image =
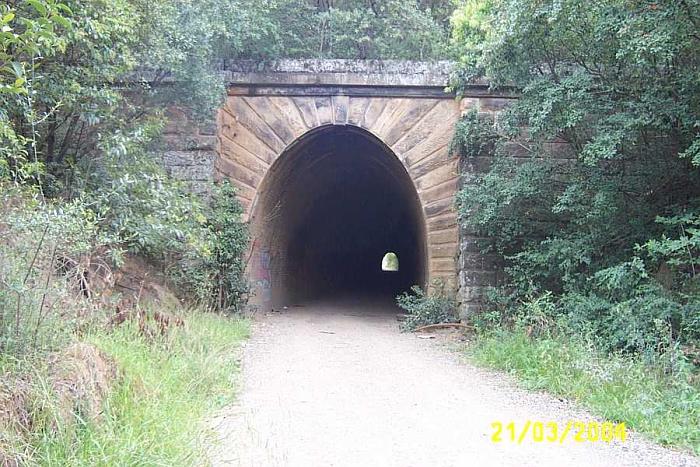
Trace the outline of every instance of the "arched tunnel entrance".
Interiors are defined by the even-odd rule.
[[[320,299],[363,298],[392,300],[396,295],[416,284],[423,286],[426,280],[426,233],[421,205],[414,185],[403,165],[387,146],[366,130],[348,125],[327,125],[310,131],[301,137],[279,156],[267,173],[259,189],[251,220],[254,253],[258,259],[251,272],[256,291],[255,301],[275,306],[292,305]],[[399,270],[386,270],[382,263],[387,253],[395,253]]]

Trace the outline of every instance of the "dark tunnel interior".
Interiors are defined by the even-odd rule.
[[[254,221],[265,249],[269,252],[270,263],[271,301],[277,305],[291,305],[313,300],[357,297],[389,300],[416,284],[424,286],[426,265],[425,230],[420,204],[412,181],[401,163],[384,144],[366,131],[350,126],[329,126],[314,130],[303,137],[282,154],[267,174],[258,202]],[[387,252],[396,252],[399,262],[399,271],[382,271],[382,259]]]

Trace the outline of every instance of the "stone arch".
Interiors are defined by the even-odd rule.
[[[258,188],[251,207],[249,220],[255,244],[253,251],[254,261],[249,274],[259,280],[260,296],[269,295],[270,302],[277,305],[314,299],[354,295],[372,296],[389,299],[415,285],[425,285],[427,274],[426,229],[422,206],[410,176],[389,148],[368,131],[352,125],[336,125],[328,124],[310,130],[285,149],[268,170]],[[400,274],[386,276],[376,262],[388,249],[398,250],[405,261],[405,267]],[[268,294],[264,289],[265,285],[271,286]]]
[[[239,189],[239,198],[244,206],[246,218],[255,230],[257,221],[253,216],[262,191],[265,187],[264,180],[282,154],[287,154],[308,135],[327,130],[364,132],[373,138],[401,164],[413,185],[421,208],[425,224],[425,284],[438,279],[454,289],[457,275],[458,232],[453,201],[459,183],[457,158],[450,155],[449,145],[459,113],[459,104],[450,98],[377,97],[369,95],[230,95],[218,116],[218,155],[216,163],[216,176],[230,178]],[[264,253],[253,248],[251,279],[260,285],[270,281],[264,270],[271,260]],[[266,293],[259,290],[256,301],[265,302]]]

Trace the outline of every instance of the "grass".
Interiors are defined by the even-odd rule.
[[[35,451],[33,457],[40,465],[107,466],[145,465],[151,466],[202,465],[207,434],[203,421],[212,411],[232,401],[235,395],[235,380],[239,369],[236,357],[238,347],[248,333],[247,321],[206,313],[194,313],[187,316],[185,328],[177,328],[168,337],[149,342],[139,335],[134,326],[124,326],[112,332],[98,332],[87,336],[84,340],[97,346],[114,359],[120,372],[119,381],[108,400],[104,418],[99,423],[83,425],[62,433],[45,433],[33,441]]]
[[[599,416],[611,421],[625,422],[627,426],[662,444],[688,449],[700,455],[700,388],[697,383],[693,383],[689,373],[681,371],[674,374],[666,374],[659,365],[653,365],[619,355],[603,355],[590,346],[569,337],[548,338],[530,338],[524,332],[500,330],[480,336],[467,352],[476,363],[512,373],[527,389],[542,390],[577,401]]]

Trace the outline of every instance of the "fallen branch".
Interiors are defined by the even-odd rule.
[[[473,326],[462,323],[439,323],[435,324],[432,324],[419,327],[413,330],[413,332],[419,332],[428,331],[436,329],[449,328],[458,328],[470,330],[474,330]]]

